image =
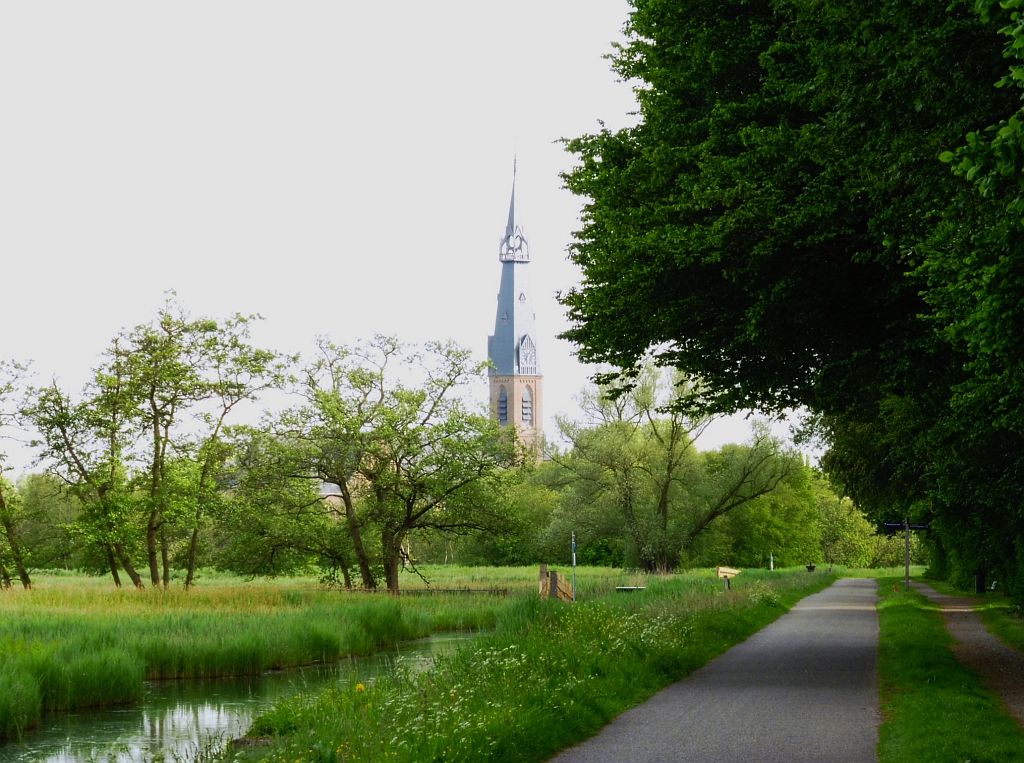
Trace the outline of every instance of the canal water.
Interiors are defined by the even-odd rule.
[[[24,741],[0,744],[0,763],[26,762],[67,763],[132,763],[146,761],[189,761],[201,750],[223,746],[227,741],[244,735],[254,719],[278,699],[300,691],[317,691],[338,683],[346,685],[369,681],[400,664],[413,671],[425,670],[438,655],[450,653],[473,637],[473,633],[438,634],[427,639],[400,644],[396,649],[363,658],[352,658],[332,665],[272,672],[257,676],[223,679],[147,682],[143,702],[130,707],[80,711],[49,715]]]

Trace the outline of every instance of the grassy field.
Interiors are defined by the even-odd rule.
[[[332,661],[344,656],[368,654],[401,641],[450,630],[492,630],[518,599],[536,594],[538,568],[511,568],[483,571],[471,568],[441,567],[422,570],[430,585],[413,573],[403,574],[402,587],[412,594],[430,589],[506,588],[510,595],[443,594],[394,597],[325,589],[315,578],[251,581],[207,572],[192,591],[113,589],[108,579],[73,575],[36,575],[33,590],[14,589],[0,593],[0,740],[19,737],[47,712],[94,706],[133,703],[142,696],[144,680],[254,674],[268,669]],[[580,597],[597,596],[619,585],[636,584],[637,577],[604,568],[581,568],[576,571]]]
[[[645,592],[584,597],[573,606],[526,596],[499,617],[496,632],[482,636],[423,675],[391,675],[368,685],[344,686],[311,696],[297,694],[257,720],[248,735],[252,745],[237,746],[223,757],[232,760],[323,761],[356,760],[536,761],[590,735],[627,707],[635,705],[771,622],[801,598],[832,583],[836,576],[820,572],[810,575],[803,570],[743,572],[728,593],[710,570],[645,581]]]
[[[1021,760],[1024,737],[995,701],[952,657],[940,617],[922,597],[901,592],[902,570],[833,570],[743,571],[728,594],[710,569],[660,578],[601,568],[576,569],[578,604],[571,607],[537,598],[537,568],[472,568],[441,566],[421,569],[429,584],[410,572],[402,575],[403,597],[328,590],[314,578],[253,581],[206,573],[195,590],[114,590],[107,580],[73,575],[37,575],[35,589],[0,592],[0,739],[17,737],[48,711],[137,701],[145,680],[243,674],[373,652],[397,642],[447,630],[477,630],[484,635],[422,676],[400,675],[315,696],[296,695],[257,721],[250,735],[273,744],[254,753],[238,748],[229,757],[282,760],[475,760],[538,760],[594,732],[611,718],[760,629],[802,597],[841,576],[893,576],[880,580],[882,725],[881,760]],[[1008,641],[1024,647],[1024,624],[1003,596],[983,596],[983,617]],[[471,593],[422,593],[427,590],[507,590],[506,596]],[[615,594],[616,586],[647,586],[645,591]]]
[[[926,598],[915,592],[902,592],[901,579],[880,580],[880,629],[879,672],[883,723],[880,730],[879,763],[986,761],[1024,761],[1024,732],[1003,709],[998,700],[984,689],[976,675],[958,662],[951,652],[952,641],[937,610]]]

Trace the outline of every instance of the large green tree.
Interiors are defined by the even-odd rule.
[[[607,534],[611,521],[618,517],[625,539],[625,561],[650,570],[663,572],[674,569],[700,536],[720,518],[761,497],[773,493],[798,463],[763,426],[756,426],[751,443],[704,454],[697,453],[693,444],[714,417],[690,411],[686,402],[693,387],[679,376],[671,377],[648,365],[630,389],[598,388],[580,396],[587,421],[558,420],[561,437],[570,445],[565,453],[552,453],[551,458],[562,467],[564,482],[571,488],[563,495],[575,523],[591,526],[582,533],[587,540]]]
[[[138,537],[128,470],[128,451],[134,438],[133,418],[137,399],[129,392],[122,360],[114,353],[108,353],[84,391],[80,401],[74,401],[55,383],[32,392],[32,399],[21,413],[40,435],[35,443],[50,472],[61,479],[82,506],[79,522],[79,536],[102,556],[116,586],[121,586],[119,569],[123,568],[135,587],[140,588],[144,585],[132,561]]]
[[[575,325],[566,334],[579,344],[582,358],[632,369],[652,346],[659,360],[699,373],[720,408],[871,405],[875,393],[862,382],[914,374],[912,361],[927,360],[931,339],[916,317],[923,307],[919,284],[906,275],[921,258],[915,247],[963,188],[934,157],[979,120],[997,115],[1007,99],[991,87],[1002,65],[993,32],[963,10],[955,14],[931,2],[817,3],[638,0],[628,25],[629,41],[614,58],[618,73],[636,83],[643,121],[636,127],[586,136],[568,142],[580,163],[565,177],[570,190],[589,199],[571,256],[583,268],[583,285],[563,297]]]
[[[152,586],[169,585],[174,543],[184,546],[185,586],[192,584],[204,514],[219,503],[218,480],[229,453],[222,436],[226,419],[243,402],[255,399],[261,391],[283,383],[284,367],[277,353],[252,346],[249,329],[256,316],[235,315],[221,321],[205,317],[193,318],[171,297],[153,320],[120,333],[105,351],[103,361],[76,402],[55,383],[34,392],[23,413],[38,432],[42,462],[67,483],[84,507],[80,520],[90,541],[105,550],[115,583],[119,585],[118,566],[122,566],[137,587],[143,586],[132,559],[137,544],[141,543]]]
[[[143,436],[135,444],[141,467],[138,482],[146,498],[146,524],[145,541],[151,584],[168,586],[170,571],[170,542],[173,531],[188,533],[185,587],[192,583],[196,564],[196,552],[204,508],[216,501],[216,479],[228,453],[220,438],[227,417],[241,402],[254,399],[261,391],[283,383],[283,370],[276,353],[251,346],[250,326],[255,316],[234,315],[221,322],[205,317],[193,318],[172,299],[161,309],[153,322],[136,326],[119,337],[112,350],[122,358],[132,392],[137,396],[136,419]],[[173,480],[170,471],[175,457],[185,455],[198,465],[193,478]]]
[[[351,569],[357,566],[353,543],[336,497],[325,500],[321,493],[321,479],[311,467],[311,450],[296,435],[294,430],[281,434],[262,427],[245,426],[231,428],[227,436],[233,452],[225,477],[226,490],[223,499],[223,508],[213,519],[212,537],[216,545],[213,562],[219,567],[247,575],[281,575],[320,569],[326,578],[341,576],[346,587],[352,588]]]
[[[407,541],[414,531],[448,535],[499,531],[508,526],[508,490],[524,457],[511,428],[501,428],[484,413],[471,410],[464,397],[467,385],[481,383],[482,364],[473,362],[468,351],[450,343],[429,343],[422,351],[405,346],[393,337],[380,337],[351,347],[320,339],[318,356],[302,369],[298,391],[305,401],[268,422],[270,437],[256,452],[272,456],[265,464],[277,469],[277,478],[267,476],[264,483],[278,491],[289,481],[307,485],[291,490],[309,521],[320,521],[324,511],[310,511],[310,488],[325,483],[337,487],[337,523],[344,527],[348,547],[364,587],[376,589],[380,570],[389,591],[398,591],[400,566],[408,560]],[[272,501],[249,497],[250,505],[271,507]]]
[[[940,154],[973,177],[966,154],[947,157],[973,130],[1005,120],[1020,108],[1018,93],[992,86],[1005,73],[998,19],[980,18],[968,4],[901,0],[799,2],[756,0],[725,2],[636,0],[614,67],[637,86],[640,124],[568,141],[580,162],[565,178],[570,189],[589,199],[571,256],[583,268],[583,285],[564,296],[574,323],[568,333],[586,360],[611,362],[632,375],[646,352],[703,379],[710,410],[809,408],[831,451],[824,463],[850,494],[880,517],[918,513],[936,519],[936,541],[956,552],[959,568],[1001,564],[1010,575],[1018,566],[1021,448],[1019,381],[1009,379],[1019,346],[1020,267],[1011,205],[991,204],[969,180],[950,173]]]

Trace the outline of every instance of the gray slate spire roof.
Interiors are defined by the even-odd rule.
[[[541,375],[537,359],[535,317],[528,277],[528,267],[530,260],[528,244],[522,229],[515,221],[515,167],[507,226],[499,247],[499,260],[502,266],[494,333],[488,340],[488,357],[492,364],[490,375]]]

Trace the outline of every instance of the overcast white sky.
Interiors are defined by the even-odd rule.
[[[497,257],[511,190],[513,155],[518,154],[517,215],[530,241],[548,433],[556,414],[574,414],[574,398],[590,375],[556,335],[568,326],[554,296],[580,278],[565,256],[581,203],[562,188],[559,176],[573,161],[557,140],[596,130],[599,118],[614,128],[632,122],[633,96],[605,60],[628,15],[625,0],[459,0],[372,2],[50,2],[40,1],[0,4],[0,358],[30,360],[44,382],[53,375],[78,390],[108,342],[121,328],[150,320],[171,288],[191,313],[221,317],[237,311],[263,314],[257,341],[285,352],[307,352],[318,333],[343,342],[386,332],[411,342],[450,337],[484,357],[493,323],[500,266]],[[743,422],[709,433],[704,447],[748,436]]]

